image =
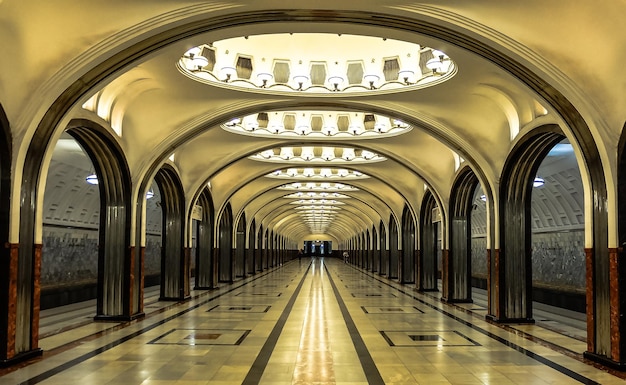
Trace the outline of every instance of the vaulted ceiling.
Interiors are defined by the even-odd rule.
[[[496,189],[506,156],[520,135],[544,124],[556,123],[571,137],[566,125],[551,104],[487,51],[491,50],[541,75],[577,103],[586,95],[607,107],[596,127],[598,137],[611,138],[619,134],[605,127],[621,126],[623,118],[610,107],[625,101],[613,82],[624,84],[624,75],[615,65],[626,54],[618,41],[607,39],[621,33],[615,20],[623,7],[609,1],[603,7],[567,2],[437,2],[426,5],[405,1],[314,2],[297,5],[268,0],[218,2],[138,1],[80,2],[71,0],[38,4],[0,0],[0,36],[5,54],[0,57],[0,100],[16,131],[16,147],[24,149],[46,108],[75,84],[88,84],[58,126],[49,178],[45,193],[62,201],[64,186],[72,184],[82,191],[82,172],[91,167],[76,158],[77,149],[65,143],[61,133],[69,120],[80,116],[100,123],[118,138],[137,186],[159,163],[171,163],[179,173],[190,207],[201,188],[209,187],[218,213],[229,201],[237,219],[241,214],[295,241],[309,237],[341,241],[401,214],[406,204],[416,214],[425,189],[430,188],[445,206],[457,171],[466,164],[473,168],[488,189]],[[561,194],[574,192],[569,175],[576,174],[576,161],[572,152],[566,160],[568,172],[559,167],[547,181]],[[76,221],[93,222],[87,194],[75,212],[49,199],[46,210],[63,210]],[[582,202],[559,201],[577,213],[559,219],[573,225],[580,224]],[[545,209],[536,216],[536,225],[549,223]],[[615,60],[591,60],[601,53]],[[586,89],[571,89],[572,83]]]

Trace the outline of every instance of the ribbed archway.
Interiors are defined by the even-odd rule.
[[[219,246],[218,250],[219,256],[219,282],[233,282],[234,278],[233,238],[232,236],[233,228],[232,210],[230,204],[227,204],[223,211],[219,221],[218,234],[218,242]]]
[[[198,238],[196,256],[195,289],[211,289],[215,287],[217,282],[216,271],[216,264],[214,260],[213,252],[214,244],[213,240],[214,234],[214,208],[210,192],[205,187],[198,198],[197,204],[202,208],[202,220],[198,222],[197,236]]]
[[[500,195],[501,229],[500,252],[496,257],[495,266],[499,267],[492,271],[492,285],[496,285],[498,292],[496,306],[493,310],[494,319],[501,321],[522,322],[532,322],[532,281],[531,256],[531,225],[530,218],[531,196],[534,179],[540,164],[551,148],[564,138],[557,126],[548,126],[541,130],[536,130],[518,143],[511,153],[503,171]]]
[[[438,287],[437,283],[438,277],[438,243],[440,228],[440,218],[434,214],[438,206],[432,193],[428,190],[424,195],[420,212],[420,252],[418,258],[417,280],[416,285],[418,290],[423,291],[438,291]]]
[[[415,283],[416,251],[415,243],[416,239],[416,230],[415,221],[412,213],[407,205],[405,205],[402,216],[402,256],[401,283]]]
[[[479,181],[475,174],[469,167],[465,167],[458,174],[452,188],[450,202],[450,247],[447,258],[444,258],[442,279],[443,287],[443,299],[449,302],[471,302],[471,218],[474,194]]]
[[[100,195],[97,302],[96,318],[105,320],[128,319],[134,314],[141,311],[141,281],[133,278],[140,277],[141,265],[137,254],[131,253],[130,242],[131,186],[130,172],[125,159],[123,151],[115,139],[100,125],[88,120],[72,120],[65,131],[76,140],[91,159],[97,176]]]
[[[176,171],[171,165],[165,164],[159,170],[154,178],[161,194],[161,206],[163,211],[161,261],[161,276],[160,299],[177,301],[188,298],[190,294],[189,277],[189,256],[185,254],[184,249],[184,197],[183,187]]]
[[[388,278],[393,279],[398,279],[400,258],[399,241],[399,236],[398,225],[394,216],[390,214],[389,223],[389,257]]]
[[[235,261],[235,277],[245,277],[247,273],[246,248],[245,249],[246,239],[246,227],[247,229],[245,213],[243,213],[239,219],[236,230]]]

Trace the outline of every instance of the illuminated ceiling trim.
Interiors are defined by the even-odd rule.
[[[279,169],[265,176],[269,178],[288,179],[305,179],[309,180],[322,179],[326,180],[333,179],[349,180],[362,179],[366,179],[370,177],[359,171],[337,168],[297,168]]]
[[[349,164],[357,164],[379,162],[386,160],[386,158],[373,152],[363,149],[357,149],[349,147],[311,146],[290,146],[266,150],[248,157],[253,160],[266,162],[300,164],[307,162],[312,163]]]
[[[334,201],[336,199],[349,199],[349,196],[338,193],[333,193],[301,192],[290,194],[283,197],[287,199],[310,200],[326,200],[326,201],[330,200]]]
[[[303,138],[321,140],[352,139],[371,139],[396,136],[411,131],[412,127],[401,120],[382,115],[364,112],[328,111],[307,110],[305,111],[284,111],[262,112],[242,117],[236,117],[221,125],[222,129],[229,132],[249,136],[272,138],[280,137],[286,139],[293,139],[302,140]]]
[[[366,95],[374,93],[394,93],[420,89],[442,83],[457,74],[457,66],[445,53],[414,43],[378,37],[340,34],[307,33],[278,33],[229,38],[197,46],[186,51],[177,62],[177,68],[184,75],[199,82],[224,88],[229,88],[259,93],[300,95],[351,96]]]
[[[304,191],[327,192],[352,191],[359,191],[359,189],[351,185],[342,183],[322,182],[308,182],[304,183],[300,182],[296,182],[288,184],[282,185],[277,187],[277,189],[282,190],[295,190],[300,192]]]

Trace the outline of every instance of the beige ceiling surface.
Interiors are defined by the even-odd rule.
[[[66,117],[91,115],[115,132],[126,155],[133,179],[138,184],[153,165],[164,162],[172,155],[185,190],[188,206],[208,182],[217,212],[230,202],[236,219],[244,212],[249,225],[252,219],[296,241],[311,235],[301,218],[276,187],[289,182],[265,177],[270,172],[291,166],[254,161],[247,157],[267,149],[289,146],[336,146],[370,150],[387,158],[384,162],[340,166],[370,175],[370,179],[344,182],[359,187],[336,214],[335,227],[329,225],[328,238],[340,241],[402,214],[405,203],[417,215],[426,183],[445,206],[454,177],[463,160],[485,177],[490,189],[497,188],[500,171],[517,133],[543,123],[562,121],[541,98],[499,66],[466,49],[427,35],[359,23],[310,23],[253,19],[237,25],[228,25],[229,13],[240,15],[285,8],[284,1],[181,2],[114,1],[85,3],[71,0],[52,3],[8,0],[0,1],[0,38],[5,54],[0,56],[0,100],[13,126],[17,158],[25,151],[29,138],[45,110],[72,82],[132,46],[155,39],[152,49],[90,88]],[[626,55],[619,16],[626,13],[622,2],[600,1],[604,5],[566,2],[435,1],[427,5],[404,1],[322,1],[289,5],[290,9],[305,7],[304,13],[337,16],[342,12],[377,13],[408,19],[434,21],[465,36],[482,41],[532,69],[568,97],[585,117],[598,139],[601,153],[614,144],[624,120],[624,87],[626,76],[619,68]],[[307,95],[254,92],[200,83],[182,75],[175,64],[190,47],[231,37],[286,32],[298,34],[309,32],[355,34],[403,40],[443,50],[459,68],[450,80],[431,87],[392,93]],[[403,135],[370,139],[350,138],[324,141],[304,138],[265,138],[240,135],[225,131],[219,126],[233,118],[261,112],[304,110],[359,112],[382,114],[409,123],[413,129]],[[184,29],[187,25],[213,19],[224,27],[196,34],[181,35],[167,43],[158,42],[159,34]],[[354,60],[366,60],[374,54],[367,45],[352,50],[362,54]],[[304,54],[285,52],[285,59],[296,60]],[[91,101],[91,112],[86,112],[83,103]],[[282,45],[278,40],[272,50]]]

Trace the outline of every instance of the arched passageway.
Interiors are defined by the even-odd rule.
[[[390,214],[389,225],[389,260],[388,273],[387,277],[391,279],[398,279],[398,273],[400,260],[399,259],[400,255],[399,244],[399,237],[398,226],[394,216]]]
[[[227,204],[223,211],[219,222],[218,237],[219,246],[217,250],[219,257],[219,282],[234,282],[234,262],[235,264],[233,253],[233,227],[232,210],[230,204]]]
[[[376,230],[376,226],[372,224],[371,233],[371,248],[369,253],[369,257],[368,269],[373,272],[378,272],[380,261],[380,248],[379,237]]]
[[[563,139],[552,147],[543,159],[538,159],[540,163],[533,181],[530,209],[531,241],[532,297],[533,303],[539,302],[584,313],[586,308],[586,284],[585,237],[584,190],[580,171],[571,145],[567,139]]]
[[[439,213],[439,208],[430,190],[428,190],[423,198],[420,217],[420,252],[418,256],[417,283],[416,283],[417,289],[421,291],[438,291],[438,258],[441,252],[439,245],[441,217]]]
[[[130,173],[123,151],[118,143],[104,127],[88,120],[76,119],[69,123],[66,132],[76,140],[88,155],[92,163],[97,177],[100,199],[99,215],[97,300],[96,319],[107,320],[128,320],[142,311],[141,300],[141,282],[134,278],[141,267],[138,262],[138,257],[130,247],[131,180]]]
[[[256,222],[254,218],[253,218],[250,225],[247,238],[247,247],[246,252],[247,266],[247,270],[248,274],[255,274],[258,270],[258,259],[256,249],[256,244],[255,240],[256,236]]]
[[[471,223],[475,191],[478,184],[478,179],[470,168],[466,166],[457,176],[452,188],[450,203],[450,247],[447,257],[443,258],[442,277],[443,289],[442,298],[449,302],[471,302],[471,252],[472,248]]]
[[[380,253],[379,258],[379,266],[378,270],[379,274],[385,276],[388,272],[389,260],[389,256],[387,239],[386,230],[382,219],[379,224],[379,249]]]
[[[610,255],[612,267],[611,271],[613,275],[611,280],[619,283],[617,289],[621,296],[619,306],[620,309],[626,309],[626,280],[622,277],[626,277],[626,263],[624,263],[626,256],[626,123],[623,128],[618,147],[618,213],[618,220],[619,238],[618,243],[619,247],[615,250],[610,250]],[[613,352],[613,359],[617,362],[626,362],[626,338],[621,338],[617,347]],[[615,334],[622,335],[626,335],[626,317],[619,317],[613,320],[611,332]]]
[[[524,141],[518,143],[509,157],[503,173],[500,197],[500,210],[502,214],[500,253],[496,256],[498,269],[493,271],[492,286],[495,282],[498,289],[494,311],[494,319],[501,321],[522,322],[532,322],[532,296],[531,233],[530,210],[533,181],[540,163],[554,145],[564,138],[555,126],[541,132],[535,132]]]
[[[246,242],[246,221],[245,214],[242,214],[238,222],[236,231],[235,260],[235,277],[240,278],[245,277],[247,273],[247,269],[246,250],[245,246]]]
[[[415,240],[416,242],[416,230],[415,221],[408,205],[405,205],[402,216],[402,241],[401,264],[401,273],[400,271],[401,279],[400,277],[401,283],[415,283],[416,253]]]
[[[211,289],[216,287],[217,280],[216,271],[217,264],[214,259],[214,211],[212,199],[209,191],[205,188],[198,198],[197,204],[202,208],[201,220],[197,221],[197,243],[195,273],[195,289]]]
[[[154,178],[161,194],[161,207],[163,211],[161,259],[161,277],[160,300],[167,300],[178,301],[189,298],[190,294],[189,269],[189,257],[184,248],[184,219],[185,215],[184,204],[185,200],[182,185],[174,168],[168,164],[164,164],[159,170]]]

